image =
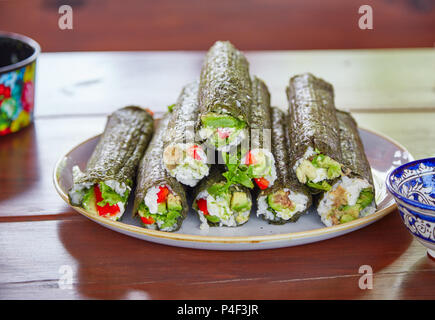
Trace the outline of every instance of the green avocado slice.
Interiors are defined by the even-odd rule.
[[[244,192],[234,192],[232,197],[231,200],[230,206],[232,210],[240,212],[250,210],[251,206],[251,200],[250,202],[247,196]]]
[[[246,124],[245,122],[234,117],[227,115],[222,115],[214,113],[209,113],[201,117],[202,124],[207,127],[216,128],[243,128],[247,125]]]

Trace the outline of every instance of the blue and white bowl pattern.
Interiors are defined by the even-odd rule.
[[[389,175],[386,182],[388,190],[392,193],[397,203],[400,215],[406,227],[415,237],[419,241],[428,249],[428,253],[435,258],[435,158],[423,159],[411,162],[394,169]]]

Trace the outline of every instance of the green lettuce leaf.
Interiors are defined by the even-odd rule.
[[[325,191],[329,191],[332,188],[330,184],[324,180],[325,181],[319,182],[321,183],[316,183],[309,181],[307,182],[307,186],[312,188],[321,190]]]
[[[206,219],[213,223],[218,223],[220,220],[220,218],[216,216],[212,215],[206,215],[206,217],[205,215]]]
[[[97,203],[100,206],[105,206],[106,204],[113,205],[117,204],[119,202],[126,203],[129,195],[129,190],[126,190],[123,196],[120,195],[114,191],[111,187],[107,186],[104,182],[100,182],[99,185],[103,200]]]

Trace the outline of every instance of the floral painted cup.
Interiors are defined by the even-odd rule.
[[[422,244],[428,249],[428,255],[435,259],[435,158],[428,158],[407,163],[393,170],[387,177],[386,184],[389,191],[394,197],[398,206],[400,215],[405,226],[412,235]]]
[[[12,33],[0,32],[0,135],[5,135],[9,133],[15,132],[30,124],[33,118],[33,114],[35,97],[35,77],[36,59],[40,52],[40,47],[38,43],[27,37]]]

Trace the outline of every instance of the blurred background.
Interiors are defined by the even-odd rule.
[[[136,50],[207,50],[215,40],[222,39],[230,40],[243,50],[335,49],[388,48],[435,47],[435,0],[222,0],[216,1],[192,0],[0,0],[0,30],[12,31],[30,36],[39,42],[45,52],[66,51],[113,51]],[[370,5],[373,9],[374,30],[361,30],[358,26],[358,8],[363,5]],[[73,8],[74,20],[73,30],[60,30],[58,26],[59,7],[66,4]]]

